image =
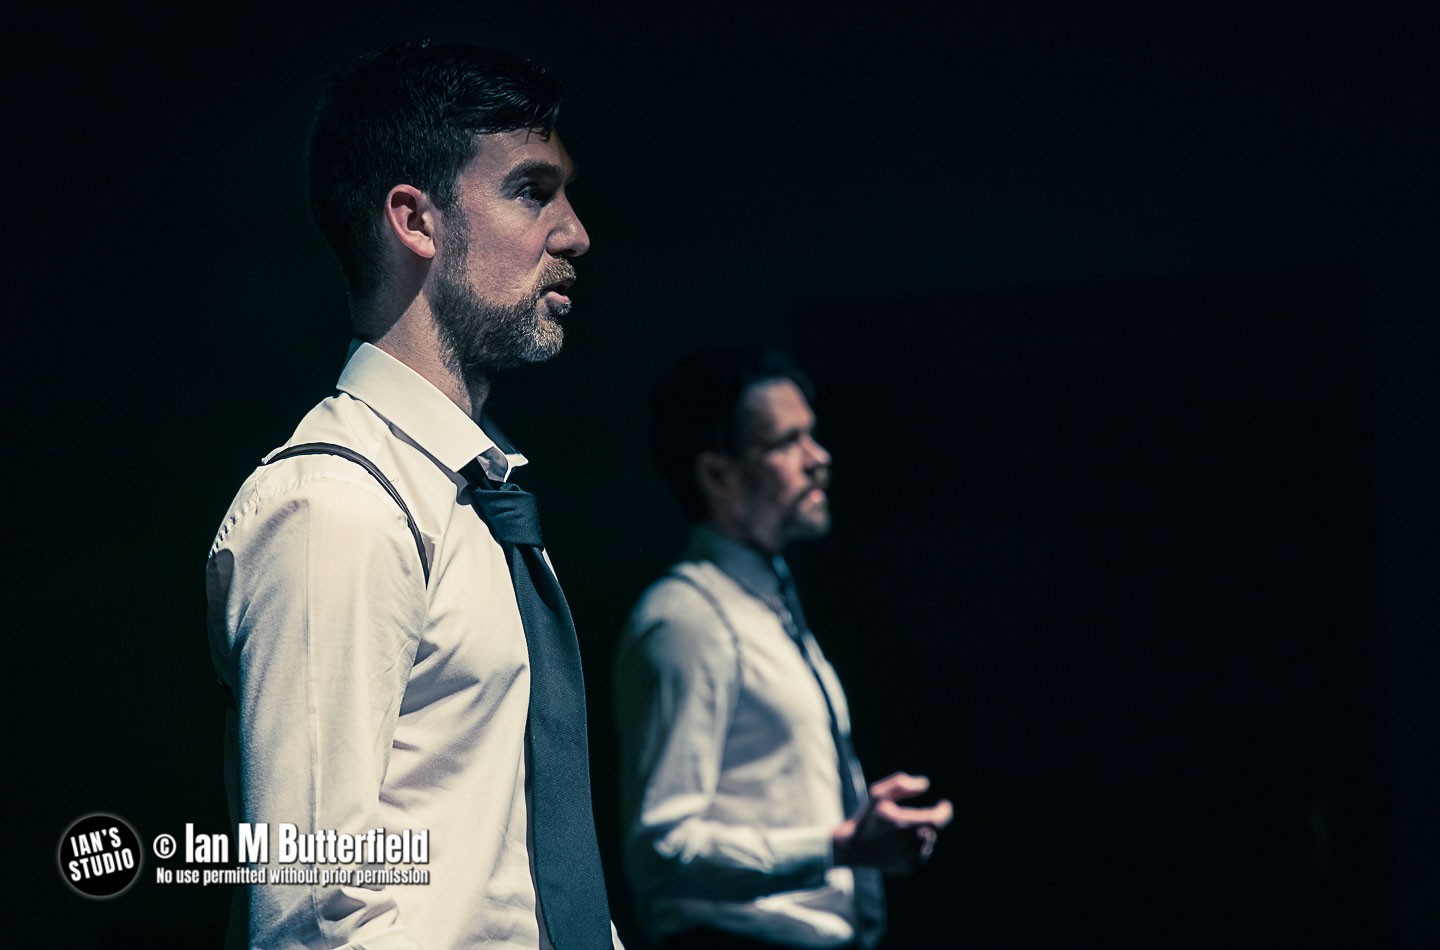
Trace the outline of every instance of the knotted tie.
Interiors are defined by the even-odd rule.
[[[589,774],[584,688],[577,637],[570,612],[559,584],[541,552],[543,547],[535,496],[508,482],[494,487],[477,460],[459,471],[469,481],[472,504],[506,554],[526,637],[530,671],[530,703],[526,730],[531,794],[532,857],[540,906],[551,943],[559,950],[609,950],[612,946],[608,902],[593,821]]]
[[[847,817],[855,816],[868,799],[867,786],[848,731],[843,730],[817,662],[813,637],[810,633],[801,607],[794,579],[783,558],[777,555],[770,560],[779,581],[780,615],[787,632],[795,642],[820,687],[829,713],[831,730],[838,755],[843,808]],[[869,867],[852,867],[855,884],[856,942],[862,948],[874,948],[884,935],[886,927],[886,907],[882,874],[878,869]]]

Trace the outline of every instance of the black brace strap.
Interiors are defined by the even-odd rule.
[[[395,487],[373,462],[364,456],[347,447],[332,443],[314,442],[295,445],[280,451],[262,464],[270,464],[283,459],[305,455],[327,454],[339,456],[362,466],[374,477],[396,503],[404,514],[419,555],[425,581],[428,586],[430,569],[421,534],[411,513]]]

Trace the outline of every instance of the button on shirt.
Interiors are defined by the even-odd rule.
[[[524,458],[505,455],[464,412],[413,370],[376,347],[364,343],[354,351],[336,386],[340,391],[307,414],[288,443],[331,442],[352,448],[372,461],[393,483],[418,525],[431,570],[428,587],[413,536],[399,506],[361,465],[329,454],[294,457],[259,467],[241,487],[214,540],[207,567],[210,639],[216,670],[236,701],[228,722],[227,786],[236,822],[269,822],[273,857],[277,823],[289,822],[304,832],[429,831],[429,884],[375,887],[269,884],[245,888],[249,945],[390,948],[549,947],[539,919],[527,840],[525,737],[530,681],[525,636],[504,552],[468,503],[459,469],[477,457],[497,482]]]
[[[824,693],[780,619],[778,578],[762,554],[704,527],[695,528],[681,563],[645,592],[630,617],[617,650],[615,680],[626,868],[642,922],[656,936],[707,927],[801,947],[835,947],[853,940],[853,875],[848,868],[832,866],[830,835],[843,820],[838,760]],[[845,732],[849,727],[843,693],[831,668],[808,633],[804,638]]]

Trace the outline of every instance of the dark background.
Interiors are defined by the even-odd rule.
[[[581,167],[573,198],[591,236],[561,357],[504,381],[493,412],[534,461],[525,478],[543,500],[550,547],[581,627],[591,702],[598,824],[607,860],[616,854],[609,651],[632,598],[674,555],[684,528],[644,457],[648,386],[670,360],[697,344],[757,340],[790,346],[817,379],[820,435],[837,457],[832,537],[794,556],[811,619],[847,684],[868,771],[925,771],[959,811],[927,873],[892,885],[894,947],[1429,947],[1440,944],[1437,797],[1437,475],[1436,187],[1435,6],[1268,2],[1198,8],[991,4],[880,11],[714,6],[646,17],[593,6],[457,4],[34,11],[12,17],[6,81],[13,159],[9,167],[8,498],[19,523],[6,576],[11,708],[20,942],[36,946],[213,947],[226,919],[226,891],[150,884],[103,903],[74,896],[55,875],[54,848],[70,821],[95,810],[125,816],[147,842],[158,833],[227,828],[220,773],[222,706],[208,665],[201,572],[208,542],[241,479],[335,381],[348,338],[342,280],[305,211],[302,165],[308,114],[327,74],[370,45],[407,34],[487,42],[537,56],[569,86],[560,130]],[[621,935],[637,941],[618,873],[611,882]]]

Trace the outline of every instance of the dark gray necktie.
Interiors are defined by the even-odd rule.
[[[828,690],[807,641],[812,639],[800,603],[794,580],[783,558],[777,555],[770,560],[779,581],[780,616],[787,631],[796,644],[816,680],[825,699],[838,758],[843,807],[847,817],[854,816],[868,800],[867,786],[848,731],[842,728]],[[859,947],[870,948],[878,945],[886,930],[886,906],[882,873],[878,869],[867,867],[852,867],[855,883],[856,940]]]
[[[534,496],[512,484],[492,485],[477,460],[459,471],[469,482],[473,506],[505,551],[526,636],[530,670],[530,697],[527,736],[531,798],[532,857],[540,906],[551,943],[559,950],[609,950],[612,946],[608,902],[595,832],[591,801],[584,688],[578,644],[573,621],[559,583],[542,554],[543,543]]]

